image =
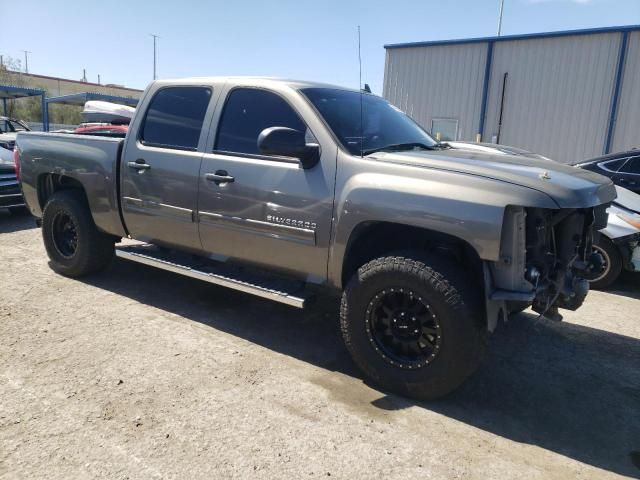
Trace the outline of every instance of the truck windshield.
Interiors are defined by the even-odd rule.
[[[404,113],[380,97],[368,94],[345,90],[324,88],[307,88],[300,90],[312,103],[344,147],[353,155],[367,154],[382,150],[396,150],[422,148],[438,148],[438,143],[414,121]]]

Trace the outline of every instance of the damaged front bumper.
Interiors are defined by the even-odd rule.
[[[589,290],[589,284],[585,277],[592,271],[602,267],[602,256],[593,252],[594,233],[607,225],[607,204],[589,208],[544,209],[508,206],[505,212],[499,262],[485,262],[485,281],[488,327],[491,331],[500,319],[506,320],[509,314],[530,306],[541,315],[554,320],[562,320],[558,308],[575,310],[581,306]]]

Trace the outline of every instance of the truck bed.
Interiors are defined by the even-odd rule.
[[[43,206],[39,200],[37,191],[42,182],[55,182],[57,177],[64,176],[80,183],[86,193],[94,221],[100,230],[118,236],[125,236],[125,231],[120,215],[118,197],[119,161],[124,140],[115,138],[55,133],[31,132],[18,133],[20,154],[21,180],[24,195],[33,215],[41,218]]]

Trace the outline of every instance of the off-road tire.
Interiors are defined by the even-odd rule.
[[[377,258],[362,266],[350,280],[342,296],[340,316],[342,334],[347,348],[356,363],[370,380],[387,390],[416,399],[434,399],[448,394],[460,385],[478,367],[486,346],[486,325],[481,290],[458,265],[420,254],[409,253],[398,256]],[[371,304],[379,293],[391,289],[408,289],[425,299],[438,319],[442,335],[440,347],[435,358],[426,365],[416,368],[409,368],[391,364],[389,358],[385,358],[372,340],[369,319]]]
[[[53,194],[46,203],[43,213],[42,224],[42,234],[46,250],[50,259],[50,267],[55,271],[63,275],[71,277],[78,277],[102,270],[110,264],[114,256],[115,237],[104,233],[98,230],[93,220],[86,198],[82,192],[75,190],[62,190]],[[61,251],[54,238],[54,222],[61,216],[68,218],[72,223],[76,233],[76,247],[70,255],[64,255]]]
[[[623,269],[623,261],[622,256],[616,245],[609,239],[603,235],[600,235],[599,241],[594,245],[594,249],[603,255],[607,264],[607,270],[604,276],[594,281],[589,280],[590,288],[600,290],[606,289],[616,281],[620,275]]]

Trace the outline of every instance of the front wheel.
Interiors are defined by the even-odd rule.
[[[434,399],[445,395],[460,385],[478,366],[485,347],[486,333],[478,288],[461,274],[459,268],[435,258],[422,258],[419,254],[378,258],[362,266],[350,281],[342,297],[341,312],[341,327],[345,343],[355,362],[369,378],[386,389],[416,399]]]
[[[77,277],[101,270],[108,266],[114,255],[115,238],[98,230],[93,220],[88,204],[82,192],[74,190],[62,190],[53,194],[47,202],[43,212],[42,225],[42,234],[46,250],[51,261],[50,266],[57,272],[70,277]]]

